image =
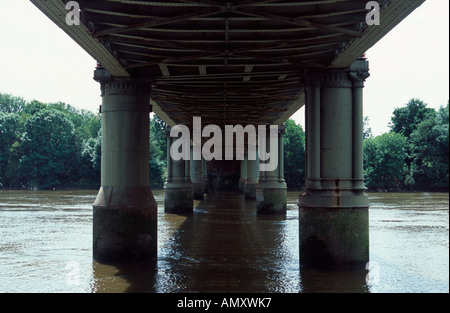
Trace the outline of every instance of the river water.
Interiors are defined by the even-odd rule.
[[[423,292],[449,292],[449,193],[370,193],[370,261],[366,271],[334,272],[302,269],[299,265],[297,192],[288,192],[288,209],[286,217],[260,217],[255,214],[253,202],[225,195],[226,206],[219,209],[196,200],[194,212],[191,216],[165,214],[163,208],[163,191],[153,191],[158,204],[158,260],[153,264],[139,264],[116,266],[99,264],[92,260],[92,205],[97,191],[0,191],[0,292],[23,292],[27,293],[56,292],[156,292],[161,293],[184,292],[368,292],[376,293]]]

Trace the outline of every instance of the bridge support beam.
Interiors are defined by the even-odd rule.
[[[272,171],[261,171],[260,176],[259,183],[256,191],[257,211],[258,214],[267,214],[282,215],[286,214],[287,202],[287,187],[284,178],[284,147],[283,143],[284,125],[279,126],[278,136],[277,140],[278,144],[276,151],[270,151],[270,154],[277,153],[278,164],[276,169]],[[270,132],[267,132],[267,142],[271,142],[270,137]],[[273,160],[272,155],[271,158]]]
[[[256,158],[257,159],[253,160],[247,158],[247,177],[245,181],[244,188],[245,199],[250,200],[255,200],[256,198],[256,191],[259,180],[259,162],[258,153],[256,153]]]
[[[168,171],[167,180],[164,186],[164,204],[165,212],[168,213],[185,214],[193,211],[194,188],[190,178],[190,161],[181,159],[174,161],[170,155],[170,148],[174,139],[177,139],[170,136],[170,129],[168,126],[167,134],[167,161]]]
[[[369,259],[369,246],[368,201],[365,191],[362,168],[362,90],[364,81],[368,76],[368,62],[364,59],[359,59],[348,69],[339,69],[309,72],[305,75],[306,91],[306,178],[305,191],[299,197],[300,262],[302,266],[329,268],[364,268]]]
[[[112,78],[103,68],[95,71],[94,78],[101,83],[102,97],[102,145],[101,168],[101,187],[93,206],[93,256],[95,260],[105,263],[127,262],[149,260],[156,257],[157,245],[157,206],[149,184],[149,136],[150,84],[127,79]]]

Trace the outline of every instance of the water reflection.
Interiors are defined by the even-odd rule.
[[[93,278],[91,282],[91,292],[98,293],[142,293],[146,292],[151,293],[156,292],[156,286],[157,262],[137,263],[110,265],[101,264],[94,261],[92,266],[93,274]]]
[[[300,268],[300,274],[302,281],[302,292],[307,293],[364,293],[369,292],[369,286],[366,284],[367,280],[368,270],[338,271],[334,271]]]
[[[93,267],[94,281],[92,292],[155,292],[162,293],[185,292],[227,292],[242,293],[253,292],[257,293],[270,292],[278,293],[317,292],[368,292],[365,282],[367,271],[339,272],[299,269],[298,236],[298,216],[296,210],[288,210],[287,216],[263,216],[255,214],[255,201],[245,201],[243,197],[237,194],[225,193],[209,194],[205,201],[199,202],[193,213],[188,215],[166,214],[160,211],[159,254],[157,262],[150,264],[125,264],[110,266],[94,263]]]
[[[193,213],[188,215],[166,214],[160,211],[159,251],[158,260],[155,264],[122,265],[108,266],[94,263],[93,268],[94,283],[93,292],[273,292],[300,292],[300,280],[298,268],[297,236],[293,236],[297,231],[296,212],[290,212],[286,217],[262,217],[255,214],[255,201],[245,201],[243,197],[235,193],[218,193],[209,195],[205,201],[199,202]]]

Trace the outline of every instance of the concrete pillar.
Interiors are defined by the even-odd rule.
[[[203,158],[203,155],[202,158],[202,173],[203,181],[204,193],[209,193],[209,181],[208,172],[207,163],[206,159]]]
[[[306,94],[305,123],[306,128],[305,137],[306,155],[305,159],[306,163],[305,165],[306,179],[305,184],[306,188],[320,189],[321,186],[320,181],[320,166],[321,162],[320,145],[320,80],[316,77],[308,77],[308,85]]]
[[[307,73],[305,77],[306,89],[306,148],[307,152],[306,165],[306,183],[305,190],[299,197],[300,262],[302,266],[330,268],[364,268],[369,259],[369,249],[368,200],[363,182],[362,169],[362,93],[363,81],[368,75],[368,62],[364,59],[360,59],[348,69],[336,69],[325,71],[315,71]]]
[[[194,199],[199,200],[203,200],[204,198],[204,188],[203,184],[202,167],[203,167],[202,160],[194,160],[193,157],[192,147],[191,146],[191,151],[190,172],[191,179],[193,186],[193,195]]]
[[[167,159],[168,169],[168,176],[164,186],[164,207],[166,213],[172,213],[183,214],[193,212],[193,185],[190,178],[190,165],[189,160],[173,160],[170,155],[170,147],[172,143],[176,138],[170,136],[170,128],[169,126],[166,132],[167,142],[167,149],[168,155]]]
[[[101,187],[93,206],[93,256],[95,260],[104,263],[126,262],[148,260],[156,257],[157,249],[157,206],[149,184],[149,123],[150,101],[150,84],[130,79],[111,77],[104,69],[98,68],[94,74],[94,78],[101,83],[102,97],[102,144],[101,167]]]
[[[278,178],[280,183],[284,183],[285,185],[284,172],[284,142],[283,138],[285,133],[285,127],[284,123],[282,123],[284,124],[279,126],[278,139],[278,151],[279,153],[278,158],[279,162],[278,173]]]
[[[369,78],[369,74],[367,70],[367,61],[363,59],[359,59],[351,65],[349,73],[353,84],[352,87],[353,113],[353,161],[353,171],[354,189],[363,192],[366,190],[364,184],[363,161],[363,91],[365,79]]]
[[[259,182],[259,161],[257,149],[256,150],[256,156],[255,160],[250,160],[252,159],[247,158],[247,177],[245,181],[244,188],[244,190],[245,198],[249,200],[255,200],[256,198],[256,192],[257,186]]]
[[[270,151],[270,154],[276,153],[277,155],[278,163],[276,169],[272,171],[261,171],[259,183],[256,190],[257,212],[259,214],[271,214],[282,215],[286,214],[287,202],[287,187],[284,178],[284,159],[283,136],[285,130],[284,125],[278,127],[277,141],[278,143],[276,151]],[[270,132],[267,132],[267,143],[270,143]]]
[[[241,160],[240,163],[240,174],[239,187],[239,191],[240,193],[244,193],[245,189],[245,184],[247,177],[247,154],[244,154],[244,160]]]

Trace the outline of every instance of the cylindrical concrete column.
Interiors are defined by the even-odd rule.
[[[321,150],[320,152],[321,178],[333,179],[338,178],[350,179],[352,175],[352,124],[351,120],[352,112],[352,91],[350,86],[341,86],[337,87],[328,85],[321,88],[321,111],[320,146]],[[321,185],[324,185],[324,180]]]
[[[283,137],[285,133],[285,126],[283,122],[283,125],[279,126],[278,138],[279,164],[278,170],[279,182],[281,183],[285,183],[284,172],[284,142]]]
[[[190,165],[189,160],[173,160],[170,154],[170,147],[175,138],[170,137],[170,127],[166,134],[167,136],[168,154],[167,158],[168,174],[167,180],[164,185],[164,207],[166,213],[170,213],[183,214],[192,212],[193,208],[193,185],[190,178]]]
[[[256,190],[259,180],[259,161],[257,149],[256,150],[256,157],[254,160],[247,158],[247,178],[245,182],[244,189],[245,198],[249,200],[253,200],[256,199]]]
[[[202,155],[202,173],[203,181],[204,193],[209,193],[209,183],[208,170],[206,158],[205,160]]]
[[[266,142],[268,143],[272,140],[276,140],[275,151],[270,151],[271,161],[275,159],[277,160],[277,165],[275,169],[270,171],[260,171],[260,180],[256,192],[256,206],[258,214],[267,214],[282,215],[286,214],[287,204],[287,187],[284,178],[284,173],[281,173],[283,165],[283,141],[282,137],[284,133],[284,126],[279,126],[278,131],[272,139],[271,136],[271,131],[266,133],[267,137]],[[270,143],[270,145],[266,144],[266,146],[272,146]]]
[[[167,181],[165,181],[169,183],[172,182],[173,172],[172,163],[170,157],[170,148],[172,143],[172,139],[170,136],[170,127],[166,127],[166,134],[165,132],[166,137],[167,149],[166,153],[167,157]]]
[[[348,69],[335,69],[327,71],[315,71],[308,74],[320,81],[306,86],[309,93],[306,104],[307,134],[307,177],[308,185],[299,198],[300,261],[302,266],[328,268],[364,268],[369,259],[369,249],[368,200],[363,190],[358,184],[363,182],[362,175],[362,139],[361,116],[362,100],[360,92],[351,78],[354,64]],[[358,65],[358,70],[367,73],[368,68],[366,60]],[[312,82],[308,78],[305,83]],[[317,111],[316,107],[320,107],[320,112]],[[320,163],[320,170],[316,167]],[[317,125],[318,115],[320,120]],[[316,94],[320,91],[320,97]]]
[[[240,193],[244,193],[245,187],[245,182],[247,178],[247,154],[244,154],[244,160],[241,160],[240,163],[240,174],[239,187],[239,191]]]
[[[191,148],[191,152],[190,171],[190,175],[193,186],[193,195],[194,199],[199,200],[205,199],[204,198],[204,190],[202,172],[202,160],[195,160],[193,159],[193,155],[192,146]]]
[[[306,180],[305,184],[307,189],[309,188],[320,189],[321,187],[320,176],[321,178],[320,169],[321,160],[320,149],[320,81],[316,76],[308,77],[306,89],[305,119],[306,129],[305,139],[306,147]]]
[[[363,116],[362,93],[362,87],[353,86],[353,142],[353,177],[355,180],[354,186],[364,188],[363,181]]]
[[[94,78],[101,83],[102,95],[102,130],[101,187],[93,206],[93,256],[95,260],[105,263],[124,262],[152,259],[156,257],[157,245],[157,206],[149,185],[149,123],[150,101],[150,84],[128,79],[113,78],[103,69],[99,68],[95,71]]]
[[[354,189],[363,192],[367,189],[364,185],[363,160],[363,89],[365,80],[370,76],[367,70],[367,63],[365,59],[361,58],[352,65],[350,69],[350,75],[353,84],[352,88],[353,96],[353,169]]]

